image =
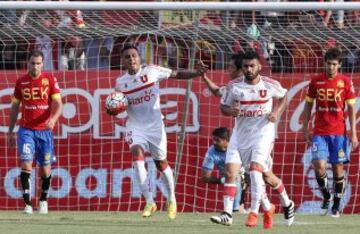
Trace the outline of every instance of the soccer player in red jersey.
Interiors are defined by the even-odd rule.
[[[42,72],[44,55],[41,51],[35,50],[30,53],[28,64],[28,73],[17,80],[16,83],[11,105],[9,129],[7,136],[8,143],[10,147],[15,146],[15,135],[13,131],[17,120],[21,102],[21,110],[22,114],[17,135],[17,144],[21,162],[21,172],[20,176],[23,193],[23,197],[25,204],[24,213],[28,214],[32,214],[30,180],[32,169],[32,165],[34,157],[40,166],[41,184],[41,193],[38,212],[41,214],[47,214],[48,210],[47,197],[51,179],[51,163],[56,160],[53,148],[53,137],[52,130],[61,114],[63,107],[59,87],[56,78],[49,74],[43,74]]]
[[[317,182],[324,198],[321,208],[325,210],[326,215],[332,197],[327,186],[327,177],[326,168],[327,160],[332,166],[334,185],[334,192],[333,205],[331,211],[332,217],[339,217],[340,213],[340,201],[343,195],[345,182],[343,165],[349,162],[350,151],[358,146],[358,140],[356,132],[356,124],[355,103],[356,97],[352,81],[347,77],[337,72],[341,66],[341,51],[336,48],[330,48],[325,54],[325,73],[316,76],[311,79],[305,99],[305,105],[303,113],[304,118],[303,129],[304,136],[308,143],[312,145],[311,149],[316,177]],[[314,101],[316,102],[315,123],[312,136],[310,135],[309,126],[309,122]],[[345,116],[345,108],[346,104],[348,109],[348,113],[351,129],[351,137],[349,140],[346,135]]]

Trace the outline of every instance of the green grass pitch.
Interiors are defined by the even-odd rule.
[[[329,216],[305,215],[296,215],[294,224],[288,227],[283,224],[283,217],[280,213],[276,215],[273,229],[265,231],[262,227],[262,218],[259,219],[259,225],[255,228],[247,228],[244,224],[247,215],[235,214],[233,226],[228,227],[211,223],[209,219],[214,214],[208,213],[179,213],[176,219],[171,221],[166,217],[166,212],[159,212],[150,218],[142,218],[140,212],[51,212],[47,215],[40,215],[35,213],[32,215],[27,215],[14,211],[8,212],[3,210],[0,214],[0,233],[22,233],[26,234],[37,233],[84,233],[88,234],[92,233],[96,234],[113,233],[148,234],[157,234],[162,233],[177,234],[200,233],[211,234],[234,233],[275,233],[279,234],[284,233],[294,233],[299,234],[303,233],[314,234],[345,234],[360,233],[360,215],[344,215],[337,219]]]

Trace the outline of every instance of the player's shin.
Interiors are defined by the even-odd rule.
[[[239,181],[237,181],[236,186],[237,186],[237,190],[235,195],[234,198],[233,211],[235,212],[239,211],[240,207],[242,191],[242,188]]]
[[[224,186],[224,192],[223,199],[224,207],[224,211],[230,215],[231,216],[232,216],[233,210],[234,198],[236,194],[237,188],[236,184],[234,183],[225,183]]]
[[[278,184],[278,185],[273,188],[275,192],[277,192],[279,195],[280,200],[282,207],[287,207],[289,206],[291,202],[289,198],[285,188],[282,181],[280,180]]]
[[[147,181],[146,182],[147,177],[147,173],[144,160],[135,160],[134,163],[134,167],[140,186],[142,193],[145,199],[147,204],[151,204],[154,203],[153,197],[150,191]]]
[[[322,175],[318,175],[320,174],[316,173],[316,179],[319,186],[319,188],[323,195],[324,199],[329,200],[331,197],[331,195],[328,189],[328,185],[327,174],[325,173]]]
[[[343,175],[342,177],[336,178],[335,176],[334,181],[334,200],[333,209],[339,210],[341,198],[343,197],[343,195],[345,184],[345,180]]]
[[[266,193],[265,186],[264,188],[264,193],[261,199],[261,204],[262,208],[265,212],[270,210],[272,208],[272,204],[270,202]]]
[[[42,184],[41,185],[41,192],[40,201],[47,201],[48,195],[48,191],[50,187],[51,181],[51,175],[47,176],[49,177],[42,176],[44,177],[41,177]]]
[[[30,172],[26,171],[22,171],[20,175],[22,190],[23,188],[23,198],[26,205],[31,205],[30,199],[31,200],[30,180],[30,176],[31,176]]]
[[[161,173],[167,184],[169,191],[169,195],[170,195],[168,200],[171,202],[175,202],[176,201],[175,194],[175,186],[173,172],[169,165],[167,165],[166,168],[161,171]]]
[[[251,187],[251,203],[250,212],[255,213],[253,214],[258,214],[260,205],[261,199],[265,191],[264,190],[262,174],[263,173],[257,170],[252,170],[250,171]]]

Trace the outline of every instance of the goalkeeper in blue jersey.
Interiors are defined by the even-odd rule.
[[[213,145],[210,146],[205,156],[204,160],[202,164],[202,179],[205,183],[218,184],[225,184],[225,164],[226,152],[230,137],[230,133],[228,129],[224,127],[220,127],[215,129],[212,133]],[[239,177],[236,182],[237,187],[237,191],[234,199],[233,212],[237,212],[246,213],[244,206],[244,195],[248,184],[245,178],[245,170],[240,170]],[[212,176],[212,173],[216,166],[219,171],[219,177]]]

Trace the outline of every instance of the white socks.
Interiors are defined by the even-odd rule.
[[[147,176],[147,172],[145,166],[145,162],[142,160],[137,160],[135,161],[134,162],[134,168],[139,181],[142,194],[146,200],[146,203],[149,204],[154,203],[153,197],[151,192],[150,191],[149,186],[146,180]]]
[[[169,165],[168,165],[165,170],[161,172],[161,174],[163,177],[163,178],[167,184],[169,191],[169,196],[168,200],[174,202],[176,201],[175,194],[175,186],[173,172]]]
[[[237,187],[235,183],[231,184],[232,183],[225,183],[224,186],[224,192],[223,199],[224,207],[224,211],[231,215],[232,215],[233,211],[234,198],[236,193]]]
[[[260,203],[264,195],[265,191],[264,182],[262,176],[262,172],[256,171],[257,170],[252,170],[250,171],[251,187],[251,203],[250,212],[257,214],[259,213]]]

